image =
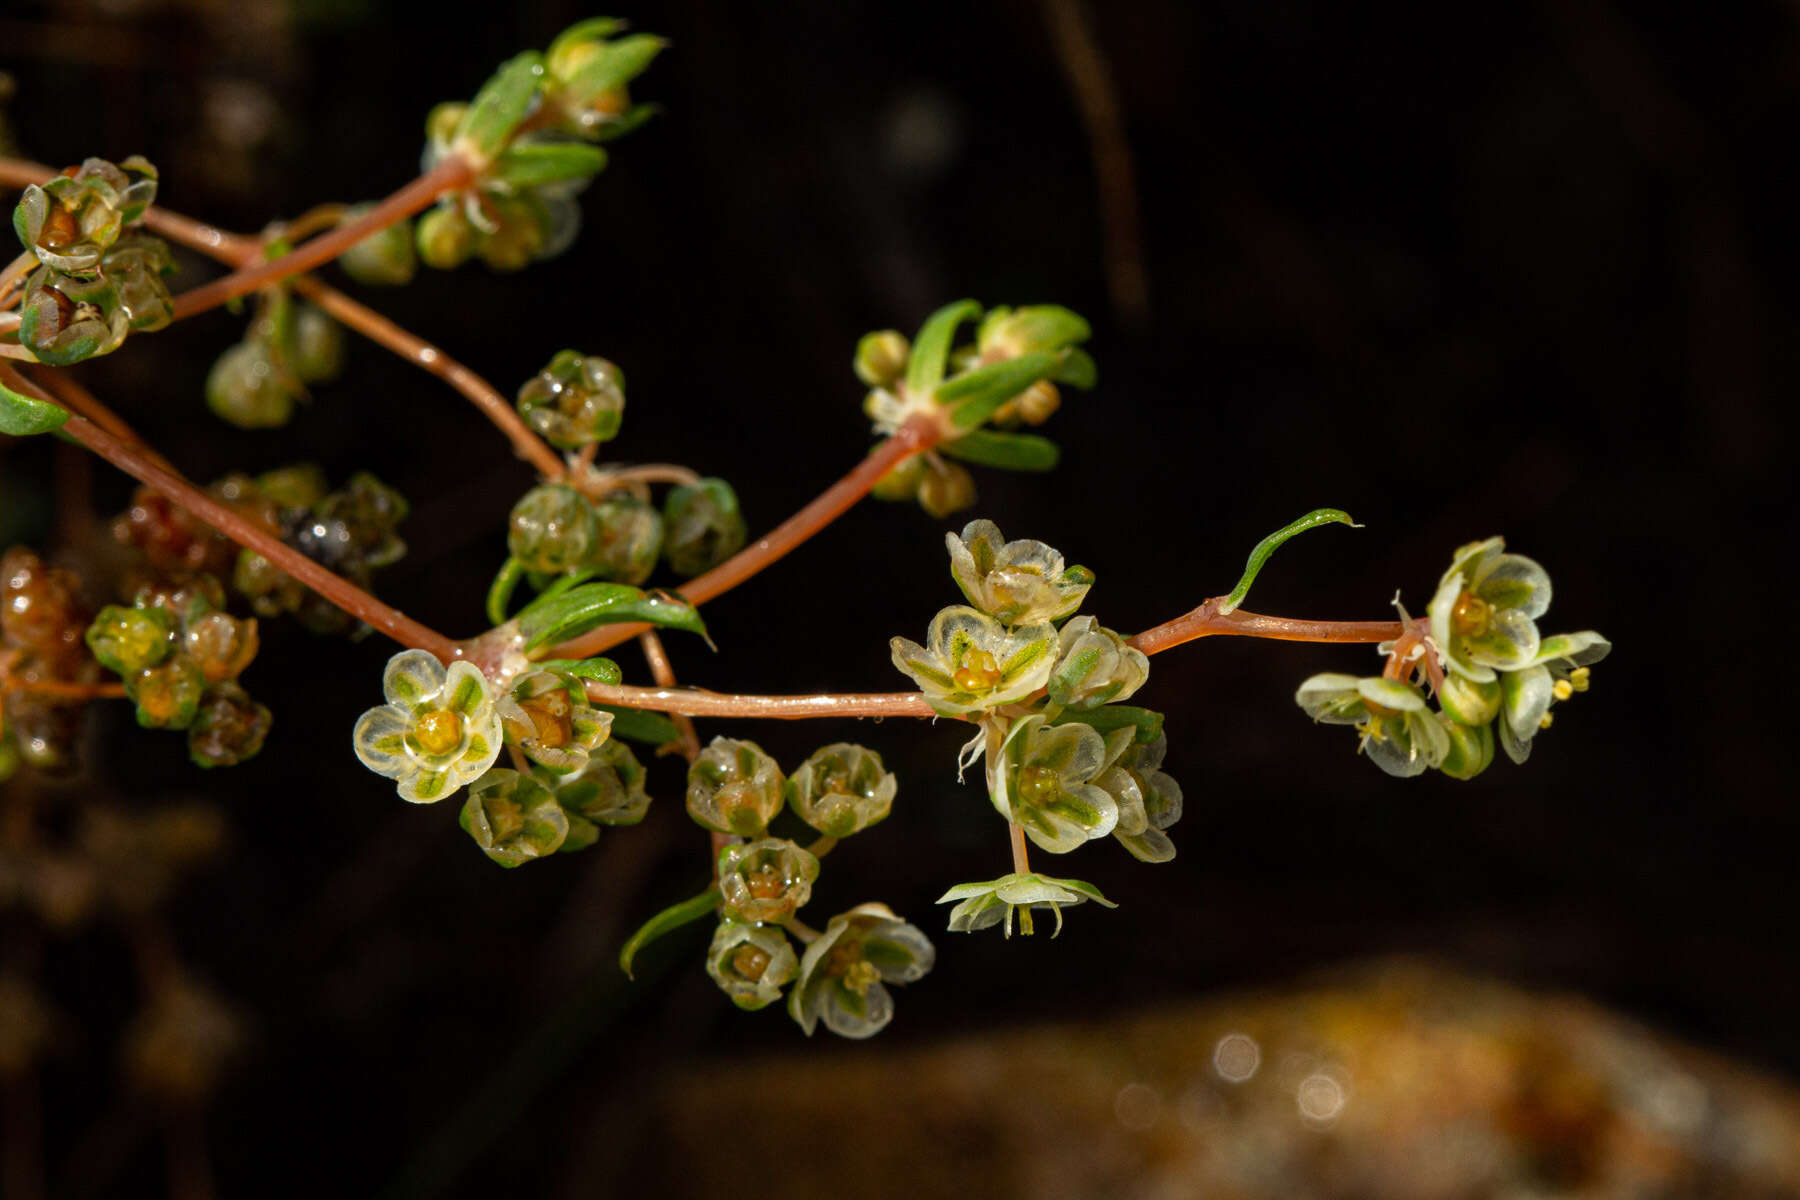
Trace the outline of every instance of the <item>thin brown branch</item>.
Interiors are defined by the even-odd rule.
[[[1377,643],[1398,638],[1405,629],[1400,621],[1323,621],[1266,616],[1241,610],[1225,613],[1218,612],[1226,598],[1216,596],[1180,617],[1142,632],[1129,639],[1130,644],[1148,654],[1155,654],[1196,639],[1209,636],[1240,636],[1275,640],[1321,643]]]
[[[66,408],[80,414],[121,440],[132,444],[143,454],[172,474],[180,474],[168,460],[147,443],[121,418],[64,370],[41,369],[28,375]]]
[[[361,217],[310,240],[274,259],[252,265],[174,298],[174,318],[180,320],[323,265],[366,238],[429,207],[442,194],[466,186],[474,177],[473,167],[465,160],[453,154],[374,206]]]
[[[769,533],[717,567],[684,585],[678,594],[696,606],[729,591],[796,549],[863,498],[887,471],[910,455],[929,448],[942,439],[936,424],[916,418],[878,446],[858,466]],[[645,624],[609,625],[555,647],[546,657],[561,658],[586,658],[622,643],[651,627]]]
[[[640,634],[638,640],[653,677],[661,690],[677,688],[677,680],[665,648],[658,634],[652,629]],[[675,713],[673,719],[681,733],[678,750],[691,764],[699,755],[700,745],[692,720],[686,714]]]
[[[117,699],[126,697],[121,683],[90,683],[61,680],[40,680],[14,677],[0,680],[0,694],[21,694],[68,700]]]
[[[828,717],[908,717],[933,718],[937,716],[919,692],[895,693],[772,695],[725,694],[695,689],[647,688],[586,682],[589,697],[596,703],[702,717],[731,717],[786,720]]]
[[[589,497],[602,497],[613,491],[637,484],[662,483],[692,486],[700,482],[701,476],[691,469],[677,464],[661,463],[648,463],[613,469],[595,469],[590,466],[571,474],[571,483]]]

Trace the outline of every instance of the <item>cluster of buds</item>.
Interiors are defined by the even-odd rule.
[[[72,770],[84,707],[81,701],[31,689],[34,683],[92,683],[99,675],[81,643],[89,612],[80,601],[78,580],[68,571],[47,566],[33,551],[15,546],[0,556],[0,780],[10,775],[23,762],[50,772]]]
[[[624,23],[604,18],[579,23],[559,36],[545,54],[530,50],[505,63],[470,103],[446,102],[428,115],[424,169],[454,154],[476,169],[471,185],[448,194],[416,223],[417,258],[432,268],[451,269],[478,255],[492,270],[513,271],[566,250],[578,232],[581,213],[574,197],[606,166],[607,156],[599,144],[637,128],[653,110],[630,102],[628,88],[666,43],[648,34],[616,38]]]
[[[717,738],[691,763],[686,808],[697,824],[730,838],[717,857],[718,924],[708,953],[707,971],[734,1003],[748,1011],[767,1007],[787,992],[789,1014],[810,1035],[821,1020],[833,1032],[856,1039],[874,1035],[892,1019],[893,1003],[886,985],[912,982],[929,971],[936,953],[924,934],[879,903],[866,903],[832,918],[822,933],[803,925],[796,913],[810,901],[821,858],[838,842],[887,818],[898,784],[875,752],[854,743],[837,743],[820,748],[789,776],[753,741]],[[769,826],[785,809],[821,835],[809,848],[770,833]],[[803,943],[798,952],[789,936]]]
[[[367,591],[374,571],[398,561],[407,549],[396,530],[410,509],[403,496],[367,472],[355,473],[341,489],[327,492],[324,476],[315,466],[279,469],[257,477],[253,487],[273,510],[273,528],[286,544]],[[306,628],[324,635],[348,630],[351,618],[255,552],[246,548],[237,555],[232,585],[247,598],[256,612],[265,617],[291,612]]]
[[[26,253],[40,264],[26,282],[20,308],[19,340],[42,362],[62,367],[116,350],[130,332],[164,328],[172,319],[172,300],[164,278],[175,270],[167,244],[137,229],[156,194],[157,172],[147,160],[132,156],[118,165],[93,157],[44,184],[28,186],[13,213],[13,225]]]
[[[689,577],[710,569],[743,547],[748,531],[734,489],[723,479],[708,477],[669,489],[660,512],[646,497],[626,488],[592,499],[569,484],[544,484],[529,491],[514,507],[509,517],[508,548],[514,560],[540,578],[574,571],[607,581],[638,585],[649,578],[660,559],[678,574]]]
[[[1095,577],[1041,541],[1006,541],[992,521],[976,521],[946,539],[953,576],[969,604],[943,609],[932,622],[925,645],[895,637],[891,644],[894,665],[914,680],[935,712],[976,721],[981,728],[964,753],[984,757],[990,799],[996,810],[1042,850],[1060,854],[1110,834],[1142,861],[1168,862],[1176,851],[1166,832],[1182,815],[1182,789],[1160,769],[1166,748],[1160,714],[1123,705],[1148,680],[1148,659],[1121,635],[1077,613]],[[942,901],[961,901],[951,917],[951,929],[976,930],[1004,921],[1010,935],[1014,908],[1021,910],[1021,929],[1032,933],[1032,908],[1059,908],[1102,897],[1091,885],[1021,872],[989,883],[954,887]]]
[[[345,351],[343,328],[316,306],[294,299],[287,287],[275,286],[261,290],[257,298],[256,311],[242,339],[221,354],[208,374],[204,391],[208,407],[220,418],[240,428],[274,428],[288,424],[298,403],[308,397],[307,385],[329,382],[341,373]]]
[[[1092,388],[1097,378],[1093,360],[1077,346],[1091,333],[1086,320],[1062,306],[997,307],[984,314],[974,301],[962,301],[934,312],[911,342],[896,330],[876,331],[861,338],[853,363],[855,373],[870,389],[863,405],[880,435],[892,435],[910,420],[925,416],[946,435],[940,450],[913,454],[894,466],[877,484],[872,494],[888,500],[914,500],[937,519],[971,506],[977,498],[973,478],[957,460],[1007,469],[1041,471],[1054,467],[1060,455],[1055,444],[1040,436],[1016,432],[1021,425],[1040,426],[1058,409],[1062,398],[1058,385]],[[953,347],[959,325],[979,318],[974,342]]]
[[[555,448],[569,451],[612,440],[619,432],[625,407],[624,378],[618,366],[599,356],[585,356],[571,349],[557,353],[546,366],[519,389],[516,400],[517,410],[529,426]]]
[[[85,641],[95,660],[123,678],[127,697],[135,704],[138,723],[144,727],[186,730],[191,760],[203,767],[232,766],[260,752],[272,720],[269,708],[252,700],[237,681],[257,653],[259,642],[255,618],[235,618],[225,611],[223,589],[212,575],[197,575],[180,582],[141,587],[131,606],[109,605],[100,611],[86,630]]]
[[[1313,676],[1301,685],[1295,700],[1317,722],[1355,726],[1361,750],[1387,774],[1410,778],[1432,768],[1458,779],[1472,779],[1492,764],[1497,742],[1516,764],[1527,761],[1535,734],[1551,725],[1552,705],[1588,688],[1591,665],[1606,657],[1611,643],[1594,631],[1544,637],[1536,625],[1549,607],[1552,591],[1549,575],[1532,558],[1504,552],[1504,541],[1497,537],[1459,547],[1432,597],[1427,634],[1409,621],[1407,635],[1380,648],[1390,659],[1384,676],[1364,678],[1332,673]],[[1439,708],[1431,710],[1425,691],[1433,691]]]
[[[159,492],[146,486],[137,488],[127,509],[111,523],[114,541],[139,552],[153,578],[204,573],[228,578],[238,555],[238,545]],[[208,494],[258,526],[273,531],[276,527],[277,509],[254,479],[233,473],[209,486]]]

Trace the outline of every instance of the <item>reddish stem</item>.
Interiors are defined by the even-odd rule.
[[[174,298],[174,319],[180,320],[320,266],[366,238],[429,207],[443,193],[467,186],[474,178],[474,168],[460,156],[451,155],[373,207],[361,217],[314,238],[275,259],[254,264]]]
[[[589,698],[597,703],[696,716],[780,719],[784,720],[826,717],[882,717],[897,716],[931,718],[937,716],[919,692],[899,693],[772,695],[725,694],[693,689],[648,688],[586,682]]]
[[[943,437],[937,426],[927,419],[915,418],[878,446],[858,466],[775,529],[716,568],[699,576],[678,590],[681,596],[696,606],[727,592],[787,555],[853,506],[898,462],[935,444]],[[555,647],[546,657],[576,659],[592,656],[621,643],[651,627],[646,624],[629,624],[604,627]]]
[[[648,665],[654,678],[661,689],[674,689],[677,685],[677,680],[665,648],[655,630],[646,630],[638,639]],[[676,713],[673,720],[681,732],[679,751],[691,764],[698,757],[700,750],[698,738],[691,719],[686,714]]]
[[[1242,610],[1220,613],[1225,597],[1216,597],[1208,600],[1187,614],[1142,632],[1129,639],[1130,644],[1148,654],[1155,654],[1196,639],[1209,636],[1242,636],[1276,640],[1321,643],[1375,643],[1397,639],[1405,630],[1400,621],[1319,621],[1259,615]]]

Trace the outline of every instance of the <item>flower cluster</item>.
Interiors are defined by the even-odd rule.
[[[269,709],[251,698],[236,680],[256,656],[259,644],[256,619],[234,617],[224,610],[224,591],[214,576],[202,574],[140,587],[131,606],[110,605],[100,610],[86,630],[85,641],[95,660],[124,679],[126,695],[135,704],[137,721],[143,727],[186,730],[191,760],[203,767],[234,766],[259,753],[273,720]]]
[[[527,51],[504,64],[470,103],[446,102],[428,115],[424,170],[455,154],[477,170],[473,184],[447,194],[416,223],[417,259],[436,269],[453,269],[476,255],[495,271],[513,271],[561,253],[574,241],[581,219],[575,196],[607,165],[607,155],[600,145],[638,127],[654,110],[630,102],[628,87],[663,47],[663,40],[646,34],[615,38],[625,24],[605,18],[582,22],[561,34],[546,52]]]
[[[13,213],[13,227],[25,250],[41,264],[27,279],[20,307],[19,341],[44,363],[63,366],[116,351],[130,332],[164,328],[172,319],[172,300],[164,279],[176,269],[166,243],[138,229],[157,192],[157,171],[147,160],[133,156],[118,164],[94,157],[43,184],[28,186]]]
[[[290,547],[367,590],[375,570],[397,562],[407,549],[396,530],[410,509],[404,496],[365,471],[354,474],[341,489],[327,491],[323,473],[312,467],[296,467],[265,473],[253,482],[263,501],[273,509],[273,529]],[[232,585],[248,598],[255,612],[267,617],[291,612],[306,628],[319,633],[338,633],[350,628],[351,618],[252,550],[243,549],[237,557]]]
[[[1086,320],[1062,306],[997,307],[984,314],[974,301],[960,301],[932,314],[911,341],[894,329],[869,333],[860,340],[852,366],[858,378],[870,388],[863,405],[878,434],[890,436],[911,420],[927,420],[944,435],[942,450],[913,454],[891,468],[872,493],[888,500],[916,500],[930,515],[941,518],[975,503],[975,482],[964,467],[943,457],[1005,469],[1041,471],[1054,467],[1059,455],[1055,444],[1038,435],[1015,432],[1020,425],[1041,425],[1061,406],[1058,384],[1091,389],[1097,378],[1093,360],[1077,346],[1090,335]],[[955,346],[958,327],[978,319],[974,342]]]
[[[1159,713],[1123,706],[1148,680],[1148,658],[1119,634],[1078,612],[1095,576],[1041,541],[1006,541],[994,523],[982,519],[945,538],[953,577],[970,605],[945,608],[933,620],[924,646],[901,637],[891,640],[893,663],[916,682],[934,711],[975,721],[982,728],[964,753],[984,756],[990,800],[997,811],[1041,849],[1060,855],[1110,833],[1143,861],[1163,862],[1175,855],[1166,831],[1182,814],[1182,790],[1160,768],[1165,748]],[[975,930],[1005,921],[1010,935],[1012,907],[1026,905],[1025,933],[1031,932],[1029,908],[1072,904],[1099,894],[1079,881],[1046,880],[1022,870],[992,884],[962,885],[945,898],[964,901],[953,914],[952,929]]]
[[[99,674],[83,647],[82,633],[91,612],[81,603],[79,581],[67,570],[47,566],[37,554],[23,547],[11,547],[0,558],[0,780],[10,775],[22,761],[52,773],[73,770],[84,707],[65,699],[32,691],[29,685],[39,682],[89,683]]]
[[[1549,608],[1552,591],[1549,575],[1532,558],[1504,552],[1504,541],[1497,537],[1459,547],[1431,600],[1427,635],[1409,624],[1408,636],[1380,648],[1391,657],[1389,669],[1381,678],[1322,673],[1302,683],[1296,701],[1317,722],[1356,726],[1361,750],[1388,774],[1405,777],[1436,769],[1458,780],[1475,778],[1492,763],[1496,741],[1517,764],[1527,760],[1535,734],[1551,725],[1551,705],[1588,688],[1591,665],[1607,656],[1611,643],[1594,631],[1544,637],[1536,624]],[[1415,677],[1422,673],[1434,690],[1439,709],[1433,713]]]
[[[709,477],[694,484],[671,487],[661,511],[640,495],[621,489],[594,499],[568,484],[546,484],[533,488],[515,505],[509,518],[508,547],[511,556],[526,570],[540,577],[575,572],[609,581],[638,585],[648,580],[660,558],[679,574],[691,577],[711,568],[744,546],[747,531],[734,491],[725,480]]]

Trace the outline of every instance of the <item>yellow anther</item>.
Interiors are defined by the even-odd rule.
[[[1557,701],[1566,701],[1574,694],[1575,688],[1570,680],[1557,680],[1553,686],[1553,695]]]
[[[1582,692],[1588,690],[1591,672],[1589,667],[1583,666],[1575,669],[1571,672],[1568,681],[1573,691]]]
[[[1547,711],[1539,721],[1538,726],[1539,730],[1546,730],[1550,728],[1553,722],[1554,714]]]
[[[877,968],[865,959],[854,962],[843,975],[844,985],[859,995],[866,995],[868,988],[880,980],[880,974]]]
[[[1002,674],[992,653],[985,650],[975,650],[966,657],[962,666],[953,673],[953,680],[959,690],[974,693],[990,691],[1000,682]]]
[[[455,712],[448,710],[435,710],[420,718],[415,726],[415,736],[421,749],[431,755],[443,755],[455,750],[462,738],[462,718]]]

